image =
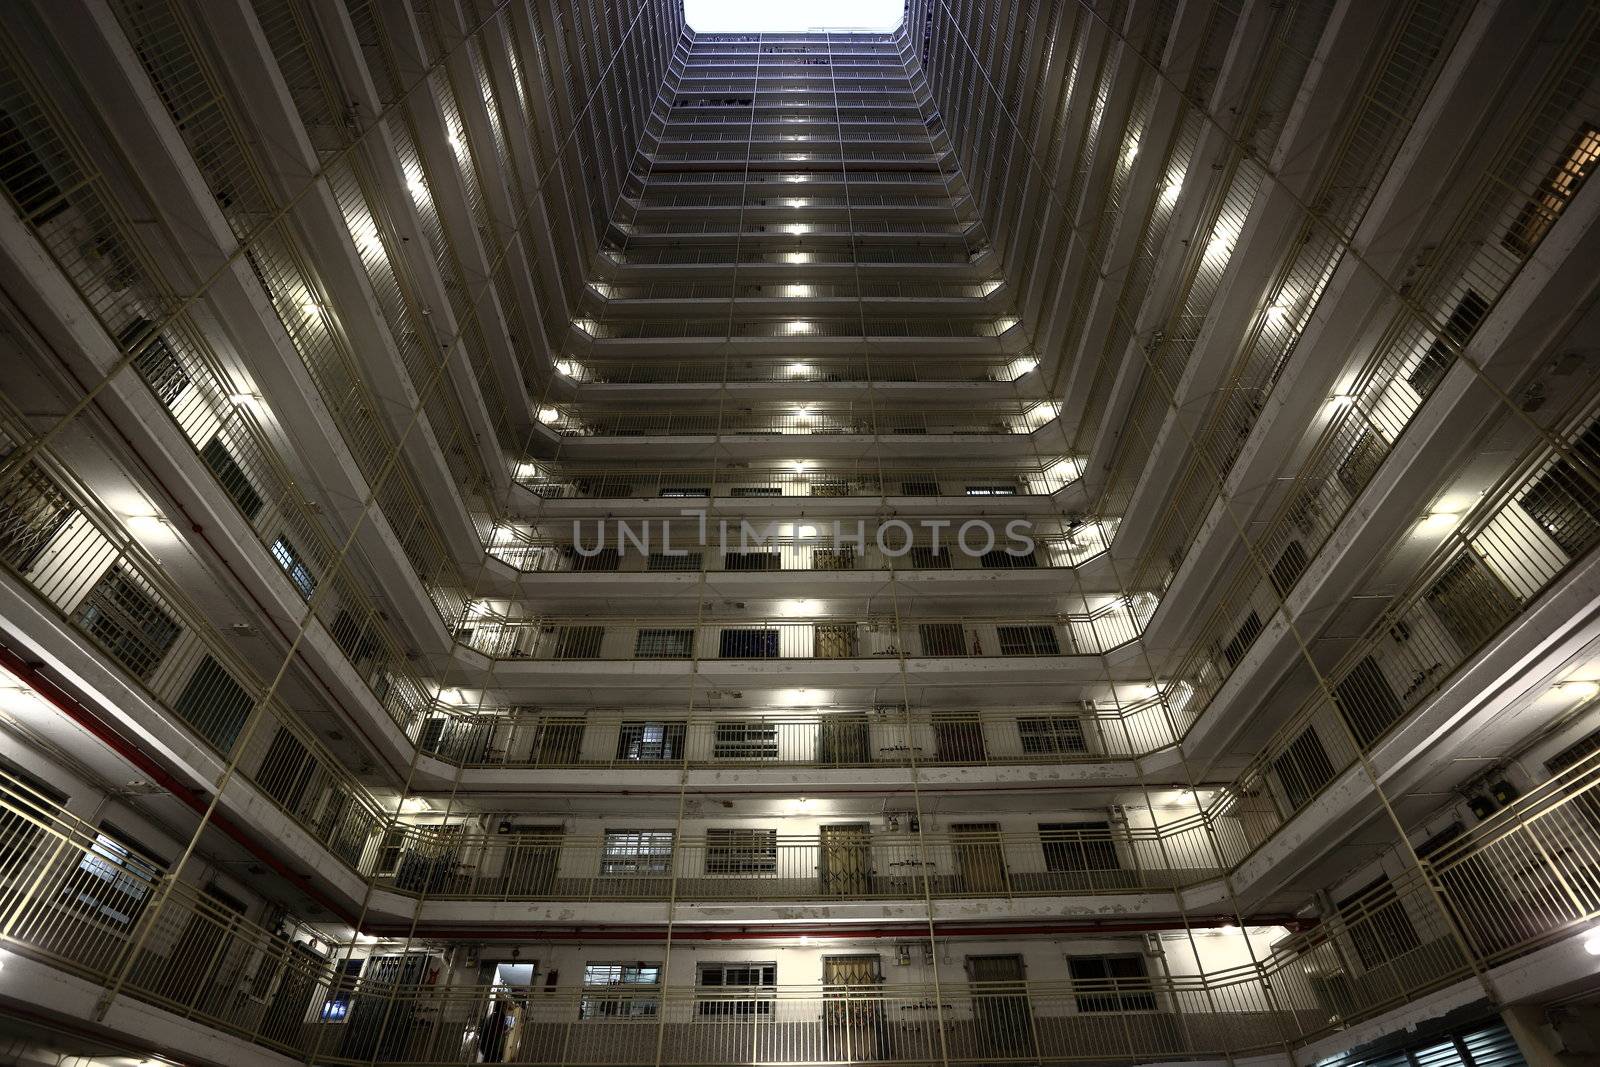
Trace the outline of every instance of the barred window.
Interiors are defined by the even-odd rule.
[[[201,450],[201,457],[225,491],[248,520],[253,522],[259,514],[263,506],[263,500],[245,472],[219,435],[211,438]]]
[[[706,872],[712,874],[757,873],[775,872],[777,868],[777,834],[775,829],[707,829],[706,834]]]
[[[663,875],[670,872],[673,850],[674,832],[669,830],[609,830],[605,832],[601,863],[601,875]]]
[[[745,1017],[772,1015],[776,981],[776,963],[729,963],[701,962],[697,970],[697,1014],[701,1016],[728,1016]]]
[[[148,680],[180,634],[180,626],[161,606],[140,580],[117,565],[106,572],[92,589],[76,613],[76,620],[104,650],[137,677]]]
[[[1108,821],[1071,823],[1045,823],[1038,826],[1047,870],[1054,872],[1070,872],[1119,869],[1120,865]]]
[[[620,727],[616,758],[620,760],[647,762],[681,759],[683,753],[686,725],[681,722],[623,722]]]
[[[685,552],[684,554],[650,553],[646,566],[649,571],[684,572],[698,572],[702,567],[703,556],[702,552]]]
[[[292,543],[285,536],[279,536],[270,547],[272,556],[303,598],[309,601],[316,589],[317,579]]]
[[[1029,754],[1044,754],[1088,751],[1082,721],[1073,717],[1020,717],[1018,724],[1022,750]]]
[[[756,721],[721,721],[716,724],[713,751],[714,758],[736,760],[771,760],[777,758],[779,753],[777,725]]]
[[[1032,655],[1061,655],[1061,648],[1058,636],[1051,625],[1032,624],[997,627],[1001,656]]]
[[[253,699],[212,656],[206,655],[173,705],[174,710],[193,728],[222,752],[229,751],[243,726],[253,705]]]
[[[1088,1013],[1154,1011],[1156,1007],[1154,992],[1150,987],[1144,958],[1137,954],[1069,957],[1069,972],[1074,988],[1077,1011]]]
[[[657,962],[599,962],[585,964],[583,980],[584,991],[580,1003],[580,1018],[654,1017],[659,1011],[659,997],[652,993],[640,993],[639,988],[659,987],[661,980],[661,964]]]

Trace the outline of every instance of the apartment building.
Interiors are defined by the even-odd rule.
[[[1600,190],[1600,5],[1590,0],[908,0],[896,29],[747,34],[696,29],[676,0],[15,0],[0,25],[0,1033],[13,1063],[733,1065],[737,1064],[1580,1063],[1600,1050]]]

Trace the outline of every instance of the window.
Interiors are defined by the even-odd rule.
[[[772,1014],[776,982],[776,963],[725,963],[701,962],[697,968],[698,1016],[734,1016],[738,1017],[765,1016]]]
[[[75,513],[76,508],[54,482],[33,460],[24,463],[0,500],[0,560],[25,574]]]
[[[1402,900],[1395,895],[1386,877],[1382,877],[1339,901],[1336,906],[1360,961],[1369,970],[1420,946],[1420,941]]]
[[[1386,455],[1386,447],[1381,437],[1370,429],[1362,429],[1354,444],[1336,470],[1337,479],[1352,497],[1359,495],[1374,475]]]
[[[381,842],[376,863],[376,873],[383,875],[394,874],[399,868],[407,839],[407,829],[397,826],[393,826],[386,830]]]
[[[255,775],[255,782],[260,789],[284,808],[296,814],[302,814],[300,807],[317,766],[310,753],[299,739],[281,726],[275,734],[267,753]]]
[[[252,697],[208,654],[203,660],[173,704],[174,709],[185,721],[214,746],[224,752],[229,751],[243,726],[253,705]]]
[[[770,552],[724,552],[724,569],[730,571],[765,571],[782,569],[778,554]]]
[[[706,834],[706,849],[705,870],[709,874],[765,873],[777,871],[777,837],[775,829],[707,829]]]
[[[1009,496],[1016,495],[1016,487],[1012,485],[969,485],[965,487],[965,496]]]
[[[603,627],[595,626],[562,626],[558,628],[555,655],[559,659],[596,659],[600,657],[602,642],[605,631]]]
[[[344,1022],[348,1015],[353,992],[366,959],[350,958],[343,961],[339,969],[340,976],[335,989],[322,1007],[321,1017],[324,1022]]]
[[[1035,553],[1032,549],[1024,554],[1015,554],[1009,551],[1001,549],[997,549],[982,554],[980,558],[980,565],[985,568],[1006,569],[1021,569],[1034,568],[1038,565]]]
[[[947,548],[941,547],[936,549],[930,546],[912,546],[910,550],[910,558],[912,565],[915,569],[950,569],[950,558]]]
[[[809,487],[809,494],[814,497],[844,497],[850,495],[850,486],[847,481],[835,479],[812,480]]]
[[[1313,728],[1309,727],[1285,748],[1284,753],[1273,760],[1272,764],[1291,810],[1298,810],[1325,785],[1334,778],[1334,770],[1325,749]]]
[[[1047,823],[1038,825],[1047,870],[1054,872],[1073,872],[1121,869],[1113,840],[1109,821],[1072,823]]]
[[[709,487],[662,487],[659,493],[660,498],[705,498],[709,496]]]
[[[620,553],[617,548],[601,548],[590,554],[584,554],[574,551],[573,572],[612,572],[618,570],[620,565]]]
[[[77,610],[75,619],[105,651],[138,678],[148,680],[180,633],[179,625],[167,614],[139,580],[118,565],[111,568],[101,577]]]
[[[775,629],[725,629],[720,632],[719,643],[719,657],[724,658],[777,658],[779,650],[779,631]]]
[[[1500,581],[1476,556],[1467,551],[1462,553],[1445,568],[1439,577],[1425,592],[1424,599],[1464,654],[1474,651],[1516,613],[1517,605]]]
[[[687,552],[681,555],[660,553],[652,553],[648,556],[647,567],[648,571],[665,572],[697,572],[702,568],[703,556],[702,552]]]
[[[1521,255],[1527,255],[1537,246],[1594,168],[1596,161],[1600,159],[1600,129],[1586,124],[1572,140],[1563,156],[1521,211],[1503,239],[1504,246]]]
[[[1018,720],[1022,751],[1029,754],[1046,754],[1084,752],[1088,750],[1085,734],[1081,720],[1068,717],[1026,717]]]
[[[637,632],[634,654],[636,659],[688,658],[692,655],[693,630],[688,628],[675,629],[642,629]]]
[[[248,520],[253,522],[259,514],[263,506],[263,500],[240,465],[218,435],[211,438],[201,450],[202,459],[228,495]]]
[[[1475,291],[1468,289],[1451,313],[1444,328],[1423,354],[1406,379],[1408,383],[1423,398],[1428,397],[1444,378],[1455,358],[1457,351],[1464,346],[1488,309],[1488,302]]]
[[[1568,557],[1575,558],[1582,555],[1600,536],[1600,494],[1573,463],[1563,458],[1556,458],[1523,492],[1517,501],[1521,509],[1541,527]],[[1600,467],[1600,419],[1589,425],[1572,444],[1572,454],[1590,468]]]
[[[107,824],[102,824],[93,844],[83,855],[66,891],[75,906],[87,911],[96,919],[123,927],[131,926],[138,917],[160,872],[156,865],[124,842],[125,836]]]
[[[686,727],[684,723],[646,722],[623,722],[620,729],[616,758],[620,760],[647,762],[676,760],[682,757]]]
[[[1086,1013],[1152,1011],[1156,1009],[1155,996],[1149,985],[1144,957],[1135,954],[1119,955],[1068,957],[1069,973],[1075,988],[1075,998],[1078,1011]]]
[[[731,497],[740,498],[777,497],[782,495],[781,488],[776,486],[741,486],[732,488],[730,492]]]
[[[967,656],[966,634],[960,623],[925,623],[918,626],[923,656]]]
[[[601,962],[585,964],[579,1018],[584,1019],[622,1017],[654,1017],[659,1010],[659,994],[637,992],[641,988],[659,987],[661,980],[661,964],[657,962]]]
[[[1359,745],[1364,749],[1380,736],[1401,714],[1403,709],[1381,669],[1370,655],[1356,662],[1333,687],[1333,699]]]
[[[1241,624],[1233,637],[1221,651],[1230,668],[1236,666],[1243,657],[1264,628],[1256,611],[1252,610]]]
[[[279,536],[270,547],[272,556],[303,598],[309,601],[316,588],[317,580],[287,537]]]
[[[1271,570],[1269,576],[1271,583],[1280,597],[1288,594],[1308,564],[1307,553],[1299,541],[1295,540],[1288,543]]]
[[[997,626],[1001,656],[1045,655],[1061,655],[1061,648],[1055,628],[1049,625],[1033,624],[1025,625]]]
[[[40,226],[62,213],[68,205],[50,167],[31,141],[26,132],[9,110],[0,107],[0,185],[16,204],[20,215],[32,226]],[[43,133],[43,120],[36,117],[33,122],[35,133]]]
[[[938,481],[903,481],[901,485],[901,495],[908,496],[938,496],[940,487]]]
[[[673,850],[673,830],[610,830],[605,832],[601,863],[601,875],[664,875],[670,873]]]
[[[756,721],[723,721],[716,723],[713,752],[713,758],[735,760],[773,760],[779,756],[777,725]]]
[[[131,365],[161,402],[170,409],[190,383],[190,378],[165,338],[157,334],[148,337],[143,347],[131,360]],[[136,318],[119,332],[118,339],[123,346],[145,338],[153,323],[143,318]]]

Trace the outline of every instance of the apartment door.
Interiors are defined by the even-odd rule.
[[[870,849],[869,826],[864,823],[823,825],[820,831],[819,872],[822,891],[828,895],[849,896],[866,895],[870,886]]]
[[[999,893],[1004,891],[1006,884],[1006,872],[998,823],[955,823],[951,829],[963,891],[969,893]]]
[[[507,851],[505,866],[505,890],[507,895],[539,897],[548,895],[553,889],[557,873],[564,831],[561,825],[518,826],[505,836]]]
[[[212,985],[223,968],[245,909],[244,904],[214,887],[208,887],[197,907],[191,912],[185,925],[164,962],[160,993],[183,1006],[207,1010],[213,1006],[209,1001]]]
[[[827,1058],[847,1063],[887,1058],[886,1037],[880,991],[882,980],[880,958],[875,954],[826,956],[823,960],[824,998],[823,1018]]]
[[[857,765],[870,763],[869,727],[865,716],[843,715],[825,717],[819,725],[818,740],[818,762],[827,765]]]
[[[936,713],[933,722],[936,745],[935,758],[941,762],[963,763],[980,762],[986,757],[985,740],[981,722],[973,712]]]
[[[1031,1010],[1026,990],[1023,960],[1020,955],[996,955],[992,956],[968,956],[966,962],[979,1041],[985,1048],[1012,1052],[1032,1047]]]

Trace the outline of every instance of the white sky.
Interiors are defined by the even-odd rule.
[[[684,0],[685,15],[689,26],[699,32],[793,32],[819,29],[888,31],[899,27],[904,15],[904,0]]]

